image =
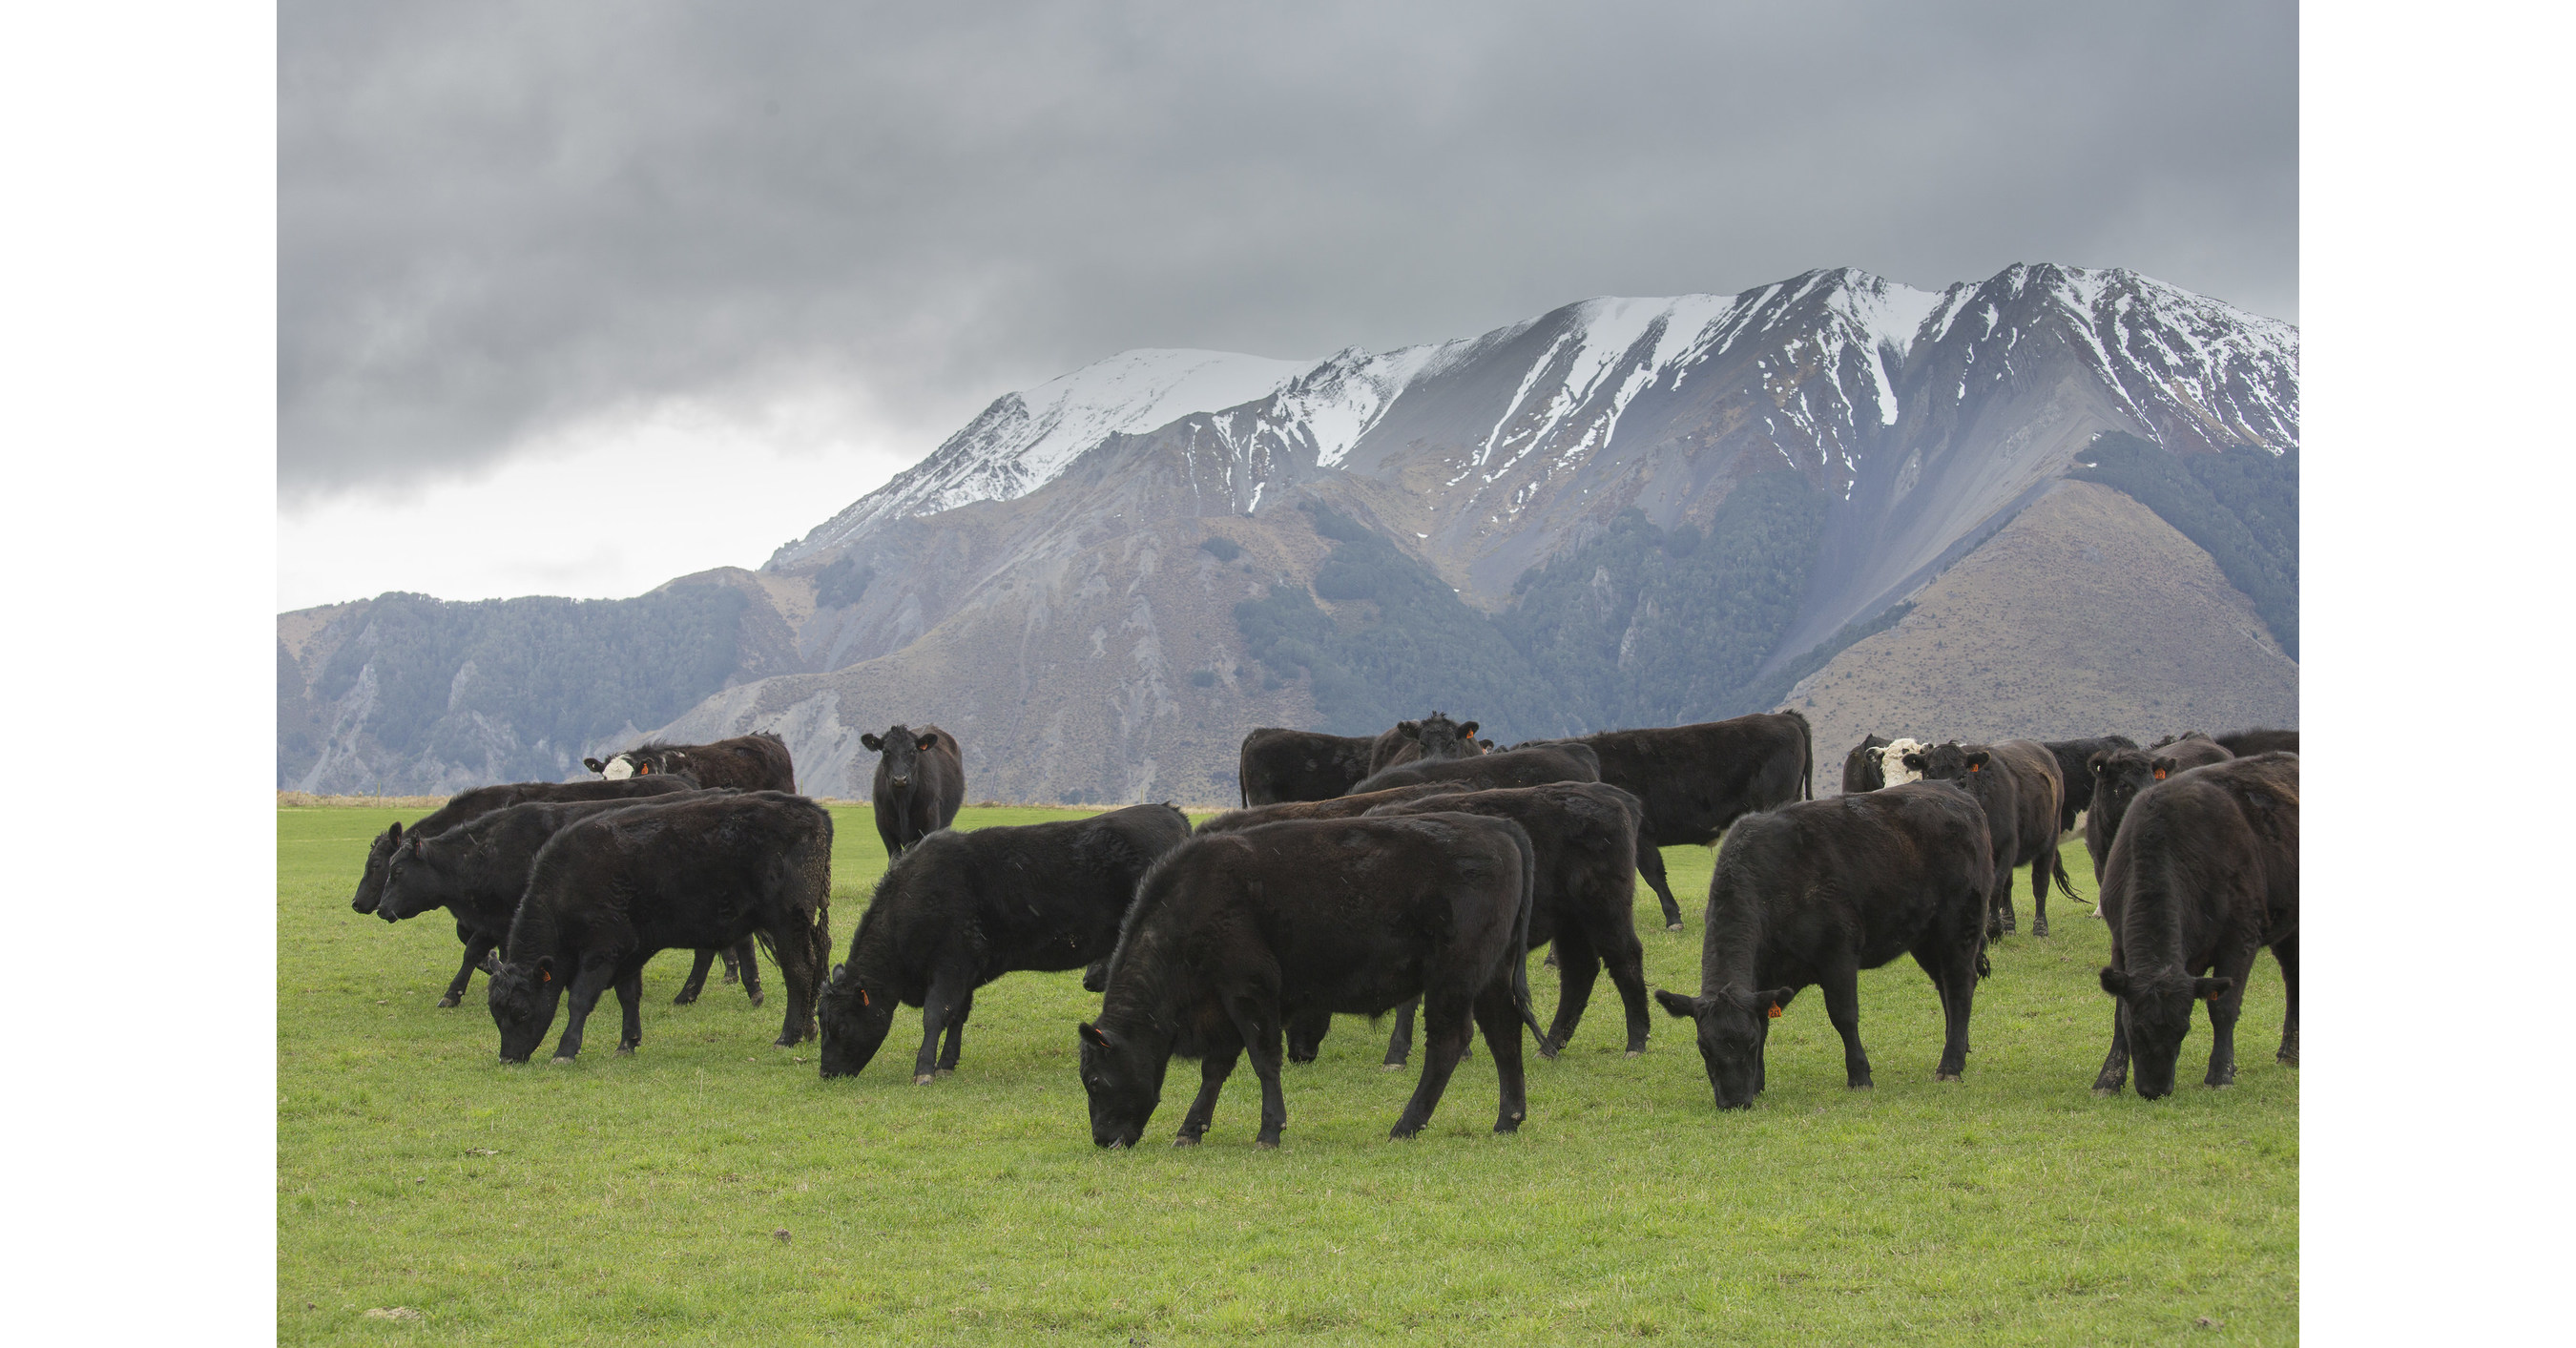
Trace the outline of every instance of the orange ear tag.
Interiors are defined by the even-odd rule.
[[[1979,771],[1981,765],[1971,764],[1968,769],[1971,774],[1975,773]]]
[[[865,989],[861,989],[860,994],[861,1006],[866,1007],[871,1004],[868,993]]]
[[[1769,1018],[1774,1019],[1782,1018],[1784,1011],[1776,1002],[1769,1007],[1768,1014]]]
[[[2160,769],[2153,772],[2154,779],[2160,781],[2166,779],[2167,775],[2166,771]]]

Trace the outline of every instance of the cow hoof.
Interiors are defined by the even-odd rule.
[[[936,1070],[935,1075],[941,1077],[948,1077],[954,1075],[956,1069],[952,1066],[941,1066]]]
[[[1177,1148],[1194,1147],[1201,1144],[1201,1138],[1195,1135],[1183,1133],[1175,1137],[1173,1146]]]
[[[748,995],[749,1005],[756,1009],[763,1005],[765,998],[761,993],[755,992]]]
[[[441,1008],[453,1008],[461,1005],[461,998],[455,994],[448,994],[440,999],[436,1005]]]
[[[1963,1078],[1961,1074],[1940,1072],[1936,1071],[1935,1078],[1936,1082],[1960,1082]]]
[[[2299,1067],[2299,1058],[2297,1053],[2276,1053],[2276,1064],[2294,1068]]]
[[[1277,1150],[1280,1145],[1279,1141],[1272,1139],[1256,1139],[1255,1144],[1256,1149],[1265,1150]]]
[[[2108,1098],[2115,1097],[2120,1094],[2120,1088],[2097,1085],[2092,1090],[2092,1094],[2098,1098]]]
[[[1539,1056],[1543,1059],[1553,1061],[1559,1056],[1560,1049],[1554,1044],[1543,1041],[1536,1046]]]
[[[1388,1062],[1382,1064],[1382,1069],[1386,1071],[1398,1071],[1405,1070],[1409,1063],[1404,1062]]]
[[[696,994],[683,993],[674,997],[672,1005],[683,1006],[693,1004],[696,999]]]
[[[630,1057],[635,1054],[637,1046],[630,1044],[619,1046],[615,1051],[617,1055]]]
[[[563,1065],[570,1064],[575,1061],[571,1056],[559,1056],[552,1057],[549,1061],[549,1065]]]
[[[914,1084],[918,1086],[924,1086],[932,1084],[935,1079],[935,1074],[926,1073],[915,1075]]]
[[[1632,1059],[1642,1057],[1644,1050],[1640,1048],[1632,1048],[1625,1051],[1624,1056]]]
[[[2050,934],[2048,924],[2044,921],[2035,921],[2030,934],[2035,938],[2044,938]]]
[[[1389,1137],[1391,1141],[1405,1142],[1413,1140],[1419,1130],[1406,1128],[1399,1125],[1390,1131]]]
[[[1666,925],[1665,930],[1671,933],[1681,933],[1684,929],[1684,925],[1679,922],[1673,922]]]

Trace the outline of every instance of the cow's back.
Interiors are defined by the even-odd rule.
[[[1659,846],[1710,843],[1742,816],[1796,801],[1811,793],[1812,737],[1803,716],[1794,712],[1756,714],[1686,726],[1601,732],[1580,738],[1599,755],[1601,780],[1630,792],[1644,803],[1650,837]]]
[[[1345,794],[1368,774],[1374,740],[1277,727],[1259,727],[1247,734],[1239,750],[1238,775],[1240,800],[1247,807],[1287,802],[1328,799]]]
[[[2296,928],[2298,903],[2299,779],[2297,755],[2275,752],[2214,764],[2170,777],[2136,796],[2110,846],[2101,886],[2102,910],[2129,945],[2168,929],[2181,932],[2186,959],[2204,954],[2223,928],[2268,941]]]
[[[1354,786],[1349,794],[1355,795],[1413,785],[1455,783],[1466,789],[1494,789],[1532,786],[1561,781],[1602,781],[1598,755],[1586,744],[1563,743],[1515,749],[1476,757],[1414,762],[1376,773]]]

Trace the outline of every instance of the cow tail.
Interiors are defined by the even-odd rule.
[[[1803,763],[1801,800],[1814,800],[1815,796],[1813,786],[1814,770],[1814,756],[1811,726],[1803,715],[1793,712],[1797,716],[1802,740]]]
[[[1511,940],[1509,959],[1513,979],[1512,995],[1515,1008],[1536,1040],[1542,1056],[1552,1059],[1555,1055],[1546,1031],[1535,1016],[1527,974],[1527,958],[1535,898],[1535,848],[1525,831],[1516,822],[1511,827],[1519,850],[1522,875],[1521,893]]]

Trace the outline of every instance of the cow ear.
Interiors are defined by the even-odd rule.
[[[592,757],[586,757],[581,760],[585,766],[587,770],[598,773],[604,770],[604,765],[599,759]]]
[[[2193,995],[2197,999],[2214,1001],[2229,994],[2235,987],[2235,979],[2222,977],[2202,977],[2194,980]]]
[[[1755,994],[1757,1004],[1765,1004],[1769,1007],[1771,1016],[1776,1017],[1792,1001],[1799,990],[1795,987],[1782,987]]]
[[[1655,1000],[1672,1016],[1678,1018],[1695,1019],[1697,1011],[1696,999],[1659,989],[1654,992]]]
[[[1459,732],[1462,738],[1472,739],[1475,733],[1479,728],[1479,722],[1469,721],[1459,726]]]
[[[2179,767],[2178,759],[2170,756],[2159,756],[2151,761],[2151,769],[2156,780],[2164,780]]]
[[[541,983],[551,983],[553,979],[553,962],[550,956],[540,956],[535,963],[534,967]]]
[[[1083,1022],[1078,1025],[1078,1032],[1082,1040],[1096,1047],[1106,1050],[1112,1046],[1110,1038],[1105,1032],[1089,1022]]]
[[[2100,984],[2105,992],[2115,997],[2127,997],[2131,985],[2128,976],[2119,968],[2105,966],[2100,973]]]
[[[401,824],[397,821],[389,825],[384,837],[388,842],[398,844],[403,836]]]
[[[1400,721],[1396,728],[1400,735],[1406,739],[1419,739],[1420,723],[1413,721]]]
[[[875,752],[882,752],[883,742],[875,735],[871,733],[862,733],[861,742],[866,749]]]
[[[1975,750],[1967,753],[1965,757],[1972,770],[1981,767],[1990,761],[1991,757],[1990,752],[1983,750]]]
[[[840,963],[833,966],[830,977],[830,982],[837,984],[844,980],[846,972],[846,963]]]
[[[939,742],[939,738],[935,733],[921,735],[916,742],[917,749],[921,751],[929,751],[936,748]]]
[[[2087,760],[2088,770],[2094,776],[2101,776],[2112,754],[2106,750],[2093,753]]]

